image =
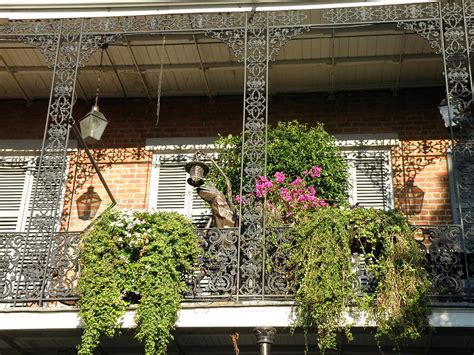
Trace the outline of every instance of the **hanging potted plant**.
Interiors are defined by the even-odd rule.
[[[145,344],[145,354],[166,354],[167,344],[172,338],[171,332],[174,328],[183,293],[187,290],[186,276],[192,273],[199,250],[197,238],[191,222],[178,213],[123,210],[112,210],[101,217],[82,238],[80,252],[81,276],[78,283],[80,315],[84,329],[78,353],[84,355],[92,354],[99,343],[100,335],[113,336],[120,328],[119,320],[130,305],[136,307],[137,339]]]

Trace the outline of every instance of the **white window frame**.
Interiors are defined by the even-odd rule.
[[[216,159],[216,150],[214,142],[218,137],[192,137],[190,138],[174,138],[148,139],[146,149],[152,151],[152,167],[150,176],[148,209],[153,210],[157,210],[158,196],[158,189],[160,173],[160,167],[167,165],[183,165],[183,169],[186,162],[191,161],[194,155],[198,150],[211,155]],[[191,220],[195,215],[193,213],[193,201],[195,197],[195,188],[186,183],[184,194],[184,215]],[[210,209],[199,209],[201,214],[210,217]],[[171,207],[170,209],[159,209],[163,211],[177,211]]]
[[[394,197],[393,174],[391,158],[391,148],[400,144],[397,134],[352,134],[348,135],[336,135],[337,143],[348,160],[349,168],[349,175],[351,184],[348,191],[349,197],[349,203],[353,205],[361,201],[357,201],[357,189],[356,168],[354,164],[356,158],[363,156],[370,157],[372,156],[382,160],[385,165],[381,168],[385,171],[382,176],[384,180],[384,187],[388,190],[384,192],[384,210],[389,210],[394,208]]]

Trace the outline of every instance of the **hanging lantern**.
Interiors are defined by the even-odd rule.
[[[104,115],[99,111],[99,107],[96,105],[94,105],[89,113],[84,116],[79,123],[80,124],[81,134],[82,137],[87,144],[92,144],[96,143],[100,140],[105,129],[108,124],[108,122]]]
[[[100,206],[102,201],[98,193],[94,191],[94,186],[89,186],[86,192],[79,197],[76,201],[78,217],[82,220],[90,220],[94,218]]]
[[[411,180],[406,183],[406,184],[399,192],[399,207],[401,211],[408,215],[419,214],[422,210],[425,192],[420,188],[413,184],[415,183]]]
[[[191,186],[198,187],[204,184],[204,177],[208,174],[209,170],[209,166],[206,164],[200,161],[194,161],[190,162],[185,165],[185,169],[186,171],[190,176],[187,181]]]
[[[100,59],[99,74],[97,80],[95,103],[90,112],[85,115],[79,122],[81,133],[83,140],[88,144],[95,144],[100,140],[108,122],[103,113],[101,113],[99,109],[98,102],[100,88],[102,68],[104,50],[108,49],[107,48],[107,44],[102,45],[102,50]]]

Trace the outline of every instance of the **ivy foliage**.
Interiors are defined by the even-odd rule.
[[[321,167],[321,177],[308,182],[308,185],[314,185],[316,189],[316,194],[319,198],[329,201],[334,201],[340,204],[347,200],[348,182],[348,171],[346,159],[335,144],[335,138],[327,133],[320,122],[312,128],[295,120],[290,122],[279,122],[276,127],[268,127],[267,140],[267,158],[266,177],[273,176],[277,171],[284,172],[289,180],[297,178],[302,172],[313,166]],[[240,181],[242,142],[242,135],[230,135],[226,137],[220,137],[216,142],[219,152],[219,164],[228,177],[232,185],[234,197],[239,193]],[[210,176],[219,189],[224,189],[225,185],[221,175],[212,166]]]
[[[145,354],[166,354],[167,344],[172,338],[171,332],[174,328],[183,293],[187,288],[184,275],[191,273],[199,252],[197,238],[191,222],[181,215],[173,212],[124,211],[112,210],[101,217],[96,223],[83,237],[80,250],[81,276],[78,283],[80,315],[84,329],[78,353],[82,355],[91,355],[99,343],[101,335],[112,337],[120,328],[119,320],[131,304],[137,303],[136,316],[137,327],[136,338],[145,344]]]
[[[336,335],[343,330],[348,338],[352,338],[350,328],[353,323],[362,317],[377,324],[376,337],[388,336],[396,341],[406,338],[416,339],[427,325],[427,294],[431,286],[425,266],[425,258],[416,241],[412,230],[406,218],[397,212],[358,208],[350,209],[342,209],[327,207],[300,214],[293,228],[296,246],[293,247],[291,264],[296,274],[297,289],[295,297],[298,318],[296,326],[302,326],[305,330],[314,329],[319,347],[323,353],[328,349],[336,347]],[[359,285],[356,274],[357,264],[364,265],[369,282],[364,286]]]

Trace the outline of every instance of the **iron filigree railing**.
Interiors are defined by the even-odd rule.
[[[202,250],[197,271],[188,277],[189,291],[185,296],[186,301],[241,300],[257,299],[288,300],[292,298],[295,282],[293,273],[288,263],[291,243],[291,235],[288,228],[281,228],[268,228],[264,240],[252,251],[254,260],[253,267],[259,267],[262,276],[259,285],[243,285],[248,280],[240,275],[256,270],[246,270],[247,264],[241,262],[239,254],[239,232],[237,228],[216,229],[218,228],[196,229]],[[0,233],[0,301],[7,307],[60,302],[73,305],[78,298],[74,291],[80,272],[78,251],[80,234],[75,232],[59,232],[40,240],[36,234],[34,241],[28,239],[25,233]],[[474,302],[474,254],[463,238],[460,225],[447,225],[445,226],[415,226],[415,237],[426,254],[428,270],[432,281],[431,300],[432,304],[457,305]],[[358,265],[358,277],[362,286],[367,280],[362,265]],[[248,289],[260,289],[260,293],[244,293]]]
[[[415,236],[422,249],[426,254],[427,258],[428,269],[432,282],[432,287],[430,297],[432,303],[455,303],[466,302],[470,303],[474,302],[474,251],[463,237],[462,229],[460,225],[444,225],[442,226],[417,226]]]
[[[77,232],[58,232],[50,236],[35,234],[33,238],[28,238],[26,233],[0,233],[0,302],[16,305],[23,305],[27,303],[39,303],[55,301],[74,301],[78,299],[73,290],[79,275],[78,246],[81,234]]]
[[[249,265],[241,262],[239,251],[239,237],[238,228],[228,228],[220,229],[214,228],[197,230],[202,249],[198,271],[190,278],[191,287],[187,298],[201,300],[218,298],[223,299],[256,299],[271,298],[284,299],[291,296],[294,284],[292,274],[287,262],[290,250],[287,246],[291,241],[288,227],[267,228],[265,239],[259,243],[255,243],[254,250],[251,251],[253,260],[251,267],[257,267],[261,270],[247,270]],[[250,285],[245,283],[252,282],[253,278],[245,278],[245,274],[257,272],[262,275],[259,285]],[[260,294],[244,292],[246,290],[257,290],[261,290]]]

